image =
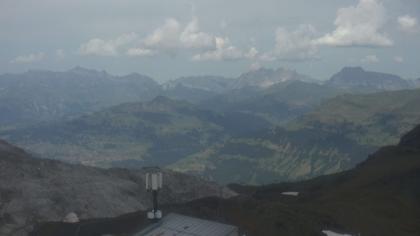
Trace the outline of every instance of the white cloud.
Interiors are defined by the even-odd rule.
[[[175,48],[179,46],[179,36],[181,28],[180,24],[176,19],[170,18],[165,21],[164,25],[154,30],[153,33],[146,37],[147,38],[143,41],[147,47],[162,48]]]
[[[250,59],[255,59],[259,53],[258,51],[255,47],[251,47],[248,52],[247,51],[244,55],[245,58]]]
[[[251,64],[249,68],[251,72],[252,71],[255,71],[260,69],[261,68],[262,68],[261,64],[259,62],[255,62]]]
[[[276,43],[274,52],[275,56],[279,59],[294,60],[303,60],[308,59],[315,58],[318,51],[316,44],[315,45],[314,40],[316,33],[316,29],[311,25],[305,24],[307,25],[300,25],[297,29],[293,31],[289,31],[281,27],[276,30]]]
[[[118,55],[119,51],[121,47],[133,42],[137,37],[138,36],[134,33],[130,33],[128,34],[124,34],[115,39],[111,40],[104,40],[99,38],[95,38],[90,40],[86,43],[82,44],[79,49],[79,53],[83,55],[87,55],[108,56],[113,56]]]
[[[264,52],[266,53],[262,53],[258,58],[259,60],[269,62],[275,61],[277,59],[273,53],[271,52]]]
[[[142,48],[131,48],[127,50],[126,54],[129,56],[151,56],[156,54],[156,52],[150,49]]]
[[[404,58],[400,56],[395,56],[394,59],[395,62],[398,63],[403,63],[404,62]]]
[[[342,46],[384,47],[393,45],[393,41],[386,36],[382,31],[386,22],[386,10],[380,0],[359,0],[357,5],[338,9],[335,21],[336,30],[320,37],[315,27],[309,24],[302,24],[292,31],[282,27],[277,28],[275,35],[275,39],[276,43],[275,48],[271,51],[259,54],[258,61],[288,60],[297,61],[320,58],[318,55],[320,46],[333,46],[337,47]],[[375,55],[370,55],[361,60],[366,63],[375,63],[379,61]]]
[[[41,52],[37,53],[33,53],[26,55],[18,56],[12,60],[11,59],[11,63],[22,64],[26,64],[35,62],[43,60],[45,56],[45,53]]]
[[[58,49],[55,51],[55,55],[60,59],[63,59],[65,56],[65,51],[62,49]]]
[[[179,38],[181,43],[183,47],[190,48],[207,48],[213,46],[214,42],[213,37],[209,34],[204,32],[200,32],[197,18],[193,18],[193,20],[187,24],[187,25],[182,33],[181,33]]]
[[[393,46],[393,41],[386,36],[381,30],[386,22],[386,10],[382,3],[378,0],[359,0],[358,5],[339,9],[337,12],[337,16],[335,22],[336,29],[332,32],[325,35],[317,40],[316,39],[317,44],[332,46],[367,46],[378,47]]]
[[[164,24],[156,29],[149,35],[145,38],[144,42],[145,46],[149,48],[153,48],[162,50],[173,49],[180,49],[184,48],[191,49],[197,49],[210,48],[215,46],[215,38],[211,34],[201,31],[200,30],[198,20],[195,16],[193,19],[183,27],[176,19],[172,18],[166,20]]]
[[[362,59],[361,60],[362,63],[367,63],[372,64],[377,63],[379,62],[379,58],[375,55],[368,55]]]
[[[403,15],[405,16],[400,16],[397,21],[398,21],[399,27],[402,31],[410,33],[414,33],[419,31],[419,27],[417,18],[413,17],[409,15]]]
[[[92,39],[86,43],[81,45],[79,52],[83,55],[89,55],[112,56],[118,55],[120,50],[124,49],[127,56],[150,56],[158,54],[161,52],[175,53],[179,50],[191,50],[192,53],[198,53],[191,58],[196,61],[211,60],[226,60],[249,59],[255,59],[258,55],[258,50],[255,48],[251,48],[246,52],[232,45],[227,37],[216,36],[210,33],[200,30],[198,18],[194,17],[187,24],[181,24],[176,18],[169,18],[165,20],[164,24],[158,27],[140,41],[140,45],[134,46],[137,35],[134,33],[123,35],[113,40],[106,40],[98,38]]]
[[[230,45],[230,41],[228,38],[216,37],[215,40],[215,48],[214,50],[210,50],[203,53],[194,55],[191,60],[198,61],[202,61],[211,60],[215,61],[230,60],[236,60],[243,59],[244,57],[244,53],[239,49],[234,46]]]

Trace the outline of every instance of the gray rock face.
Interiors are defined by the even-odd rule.
[[[405,80],[398,76],[390,74],[376,72],[366,71],[360,67],[345,67],[339,72],[331,77],[331,78],[326,84],[330,86],[342,89],[359,90],[366,92],[378,91],[389,90],[398,90],[411,88],[409,82]]]
[[[130,212],[147,209],[151,206],[151,195],[146,192],[144,184],[144,170],[111,169],[107,170],[77,165],[66,164],[58,161],[31,158],[25,151],[0,140],[0,235],[26,235],[35,223],[45,221],[61,221],[68,213],[73,212],[80,218],[111,217]],[[209,182],[193,177],[164,170],[164,187],[160,193],[160,204],[171,203],[178,203],[208,196],[220,196],[227,197],[235,195],[232,191]]]

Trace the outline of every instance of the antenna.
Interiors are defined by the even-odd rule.
[[[145,180],[146,188],[147,191],[152,193],[153,209],[147,213],[147,215],[148,219],[153,220],[158,220],[162,218],[162,213],[158,208],[158,193],[161,188],[162,188],[163,180],[163,176],[160,168],[158,167],[147,167],[149,168],[145,168],[146,172]]]

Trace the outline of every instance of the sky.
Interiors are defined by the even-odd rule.
[[[361,66],[365,69],[397,74],[405,78],[420,78],[419,58],[420,52],[420,0],[258,0],[79,0],[0,0],[0,73],[18,73],[33,69],[62,71],[78,66],[108,71],[113,74],[127,74],[133,72],[149,75],[162,82],[182,76],[197,75],[219,75],[234,77],[242,73],[262,67],[274,68],[281,67],[293,69],[318,79],[325,80],[345,66]]]

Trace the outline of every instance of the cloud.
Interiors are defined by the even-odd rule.
[[[249,68],[250,71],[254,71],[258,70],[262,68],[262,66],[259,62],[255,62],[251,64]]]
[[[306,24],[305,25],[301,25],[293,31],[289,31],[281,27],[276,30],[276,43],[274,51],[274,56],[279,59],[288,60],[300,60],[311,59],[316,58],[316,54],[318,53],[318,49],[314,41],[316,34],[316,29],[312,25]]]
[[[124,34],[112,40],[106,40],[98,38],[95,38],[90,40],[86,43],[82,44],[79,49],[79,53],[83,55],[87,55],[108,56],[113,56],[118,55],[119,51],[121,47],[133,42],[137,37],[138,36],[134,33],[130,33],[128,34]]]
[[[142,48],[131,48],[127,50],[126,54],[129,56],[152,56],[156,54],[156,52],[150,49]]]
[[[62,49],[58,49],[55,51],[55,55],[60,59],[63,59],[65,56],[65,51]]]
[[[215,61],[230,60],[235,60],[244,59],[244,54],[241,50],[230,44],[230,40],[228,38],[216,37],[215,40],[215,48],[214,50],[210,50],[203,53],[194,55],[191,60],[198,61],[204,61],[211,60]]]
[[[267,62],[271,62],[277,60],[277,59],[273,52],[264,52],[266,53],[262,53],[258,58],[258,60]]]
[[[401,63],[405,62],[404,61],[404,58],[400,56],[395,56],[394,59],[395,62],[400,64]]]
[[[393,45],[393,41],[386,36],[382,31],[386,21],[386,10],[380,0],[360,0],[356,6],[351,6],[338,9],[336,18],[334,23],[336,27],[334,31],[320,36],[314,25],[308,24],[299,25],[295,30],[289,30],[283,27],[277,28],[275,34],[275,49],[258,55],[258,61],[271,61],[278,60],[299,61],[317,59],[319,58],[319,50],[321,46],[346,47],[385,47]],[[376,56],[371,55],[361,60],[366,63],[375,63],[379,61]]]
[[[79,49],[80,54],[85,55],[113,56],[118,55],[120,50],[124,49],[127,56],[152,56],[164,52],[173,54],[181,50],[191,50],[188,51],[196,54],[191,58],[196,61],[213,60],[225,60],[252,59],[256,58],[259,51],[255,48],[251,48],[246,52],[232,45],[227,37],[220,36],[216,36],[210,33],[202,31],[200,28],[198,19],[194,16],[190,21],[185,24],[181,24],[176,18],[169,18],[160,26],[156,28],[142,39],[137,41],[137,35],[134,33],[126,34],[112,40],[106,40],[98,38],[91,39],[86,43],[82,44]]]
[[[248,52],[247,51],[244,55],[245,58],[250,59],[254,59],[258,56],[259,52],[255,47],[251,47]]]
[[[214,42],[213,36],[207,33],[203,32],[200,32],[197,18],[193,18],[193,20],[187,24],[187,25],[184,30],[180,35],[180,41],[183,47],[188,48],[207,48],[213,46]]]
[[[337,16],[335,22],[336,29],[332,32],[325,35],[317,40],[316,43],[320,45],[335,46],[361,46],[380,47],[393,46],[393,41],[386,36],[381,30],[386,22],[386,10],[382,3],[378,0],[359,0],[358,6],[353,6],[342,8],[337,11]]]
[[[41,52],[38,53],[31,53],[33,54],[19,56],[10,61],[12,62],[10,63],[22,64],[26,64],[35,62],[43,60],[45,56],[45,53]]]
[[[179,36],[181,27],[179,22],[175,19],[171,18],[165,21],[164,25],[156,29],[144,40],[144,44],[148,47],[161,48],[175,48],[179,46]]]
[[[419,31],[419,27],[417,18],[413,17],[409,15],[406,15],[398,17],[397,22],[398,20],[399,28],[403,31],[409,33],[415,33]]]
[[[362,64],[363,63],[367,63],[371,64],[378,63],[379,61],[378,57],[375,55],[367,55],[365,58],[361,59]]]
[[[195,16],[193,19],[183,27],[176,19],[172,18],[167,19],[164,24],[156,29],[150,34],[146,37],[144,41],[144,45],[149,48],[153,48],[162,50],[173,49],[180,49],[184,48],[191,49],[198,49],[214,47],[215,41],[214,37],[210,34],[202,31],[200,31],[198,20]]]

